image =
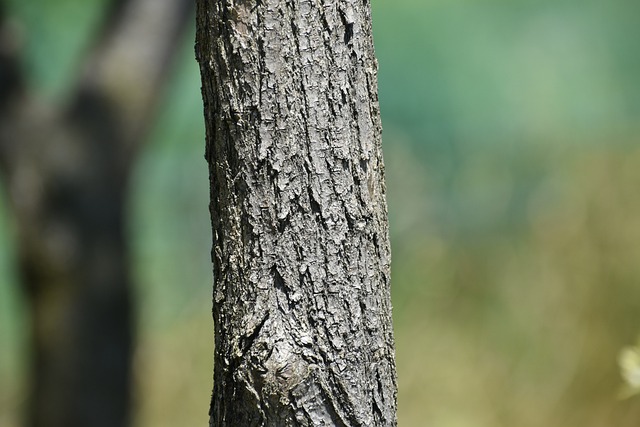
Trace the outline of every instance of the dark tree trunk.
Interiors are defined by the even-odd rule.
[[[29,311],[31,366],[26,426],[36,427],[127,426],[129,417],[130,367],[133,329],[127,243],[124,226],[124,206],[126,174],[115,147],[122,137],[121,129],[110,103],[98,94],[87,90],[80,93],[68,111],[60,115],[38,109],[24,92],[11,94],[15,103],[7,108],[0,118],[0,136],[2,171],[17,229],[19,272]]]
[[[201,69],[207,133],[206,157],[210,166],[211,210],[213,233],[215,353],[214,386],[210,417],[210,426],[396,426],[396,384],[389,281],[390,254],[381,147],[381,128],[377,95],[377,66],[372,43],[370,6],[367,1],[199,0],[197,16],[197,54]]]
[[[43,107],[29,92],[20,69],[19,46],[5,19],[4,2],[0,0],[0,168],[16,223],[21,278],[30,315],[32,366],[26,425],[33,427],[122,427],[130,424],[130,402],[133,319],[125,219],[125,202],[128,179],[141,143],[151,123],[152,114],[171,61],[194,8],[190,0],[114,0],[82,73],[67,108]]]

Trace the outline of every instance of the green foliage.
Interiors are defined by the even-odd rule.
[[[38,92],[51,98],[62,95],[77,75],[77,70],[79,55],[90,47],[91,36],[96,32],[108,2],[104,0],[8,0],[10,10],[16,18],[16,22],[22,26],[25,46],[24,60],[27,74],[32,84]]]
[[[0,379],[0,426],[9,426],[16,422],[16,412],[7,409],[16,407],[25,388],[23,384],[24,376],[25,362],[21,351],[25,344],[26,326],[23,310],[21,296],[16,285],[15,270],[13,263],[15,256],[12,245],[13,241],[9,225],[10,221],[5,204],[6,196],[4,192],[0,190]]]

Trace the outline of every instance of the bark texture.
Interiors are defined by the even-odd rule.
[[[150,125],[159,92],[163,85],[180,39],[192,14],[193,3],[189,0],[114,0],[65,108],[40,102],[29,91],[20,66],[20,44],[10,20],[6,18],[5,2],[0,0],[0,169],[16,225],[21,280],[28,305],[31,330],[31,379],[25,425],[32,427],[123,427],[130,424],[130,401],[133,322],[132,297],[125,215],[125,202],[128,179],[142,141]]]
[[[396,426],[396,383],[389,280],[390,255],[381,146],[381,129],[377,91],[377,68],[372,39],[369,1],[342,0],[198,0],[196,53],[201,67],[207,136],[206,157],[210,165],[211,209],[213,233],[215,353],[214,386],[210,417],[210,426]]]

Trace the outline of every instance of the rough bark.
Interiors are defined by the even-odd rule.
[[[0,165],[16,226],[21,279],[29,309],[32,363],[26,425],[36,427],[119,427],[129,425],[133,320],[125,218],[125,202],[128,179],[137,151],[149,126],[157,95],[165,80],[171,59],[192,13],[190,0],[115,0],[83,69],[66,108],[44,105],[31,94],[20,71],[19,47],[9,25],[0,25]]]
[[[201,67],[207,136],[206,157],[210,165],[211,211],[213,234],[215,352],[214,385],[210,416],[210,426],[396,426],[396,384],[389,281],[390,258],[377,89],[377,69],[372,40],[369,1],[331,0],[198,0],[196,53]]]

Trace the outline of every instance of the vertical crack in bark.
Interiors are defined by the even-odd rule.
[[[240,341],[242,352],[242,357],[244,357],[252,347],[262,330],[266,322],[269,318],[269,311],[264,316],[254,328],[247,334],[242,337]]]

